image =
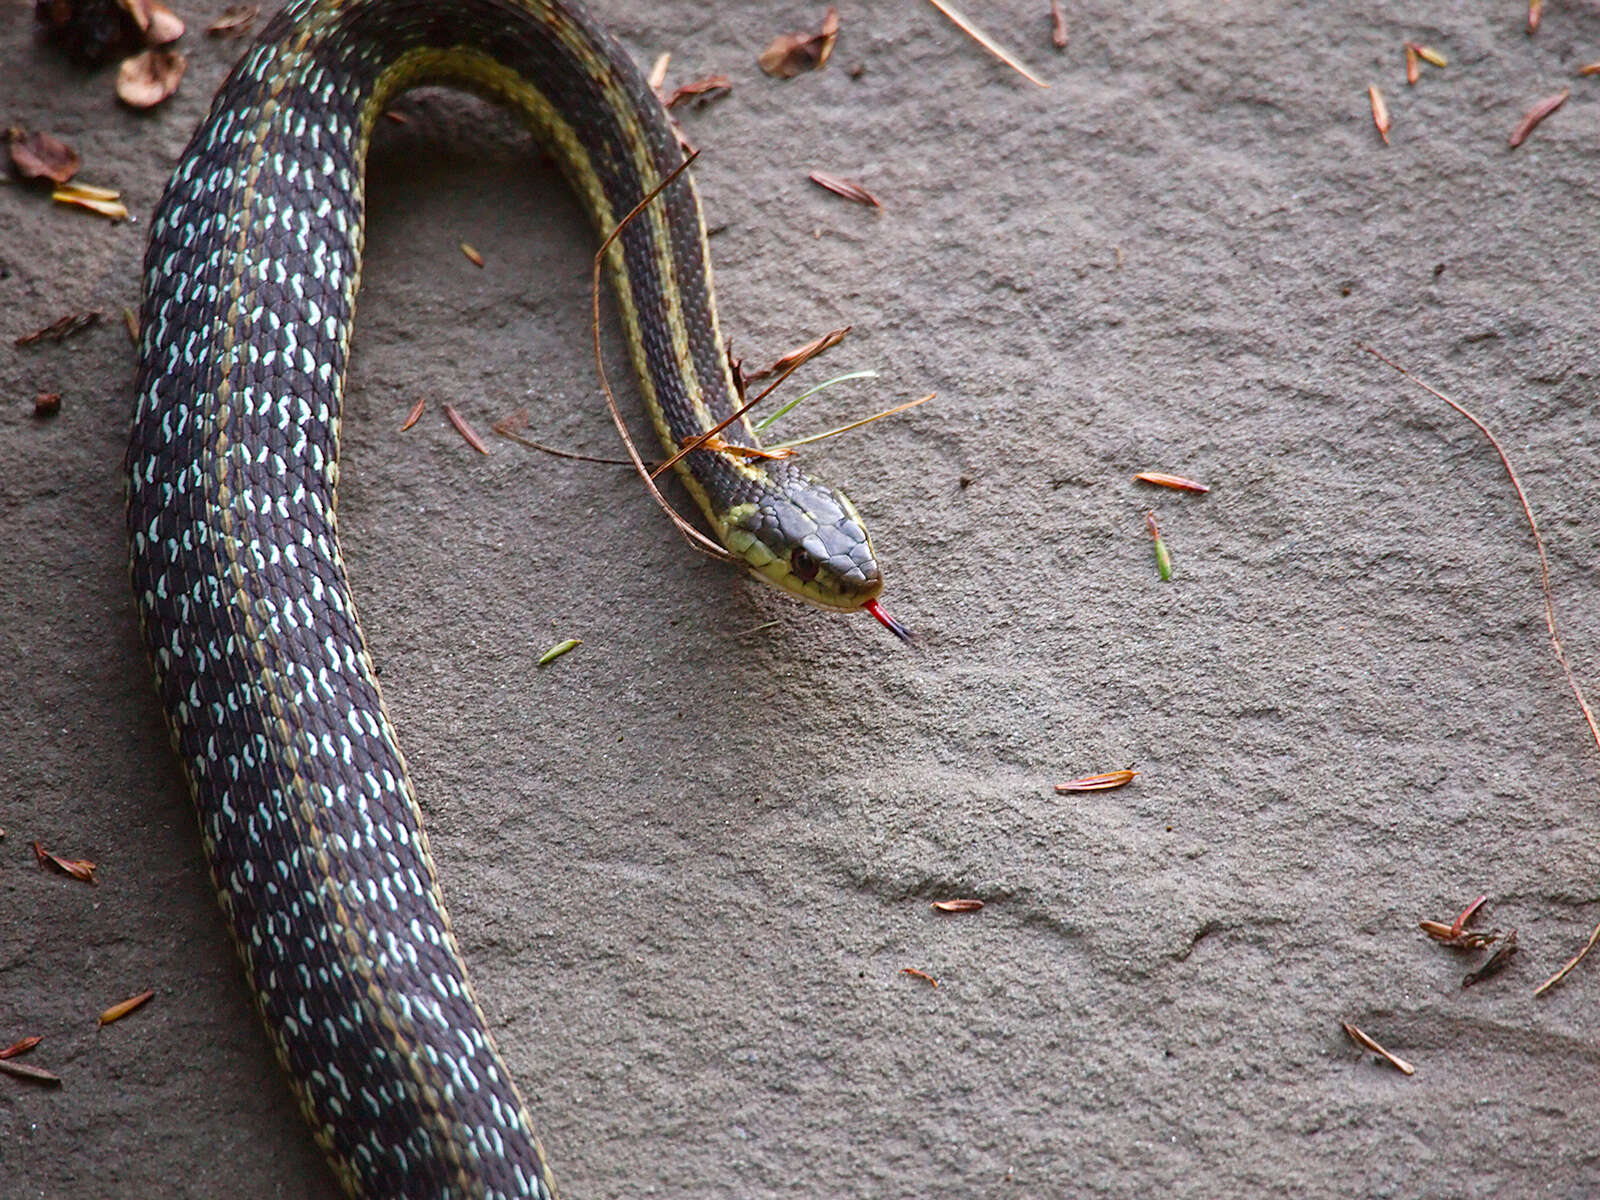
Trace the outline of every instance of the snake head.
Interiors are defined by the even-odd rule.
[[[828,609],[854,611],[871,605],[884,585],[866,530],[849,498],[789,467],[772,472],[767,481],[752,497],[728,510],[721,530],[724,543],[754,574],[812,603]]]

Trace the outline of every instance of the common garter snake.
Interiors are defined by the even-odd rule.
[[[133,589],[174,742],[197,807],[211,873],[274,1048],[333,1170],[353,1196],[549,1197],[554,1189],[527,1110],[473,995],[438,886],[411,784],[368,657],[339,550],[334,510],[342,391],[361,264],[364,160],[375,121],[400,91],[425,82],[458,85],[512,108],[537,134],[602,232],[611,228],[681,164],[684,154],[660,103],[623,49],[580,8],[553,0],[296,0],[266,28],[229,77],[182,158],[153,220],[145,270],[137,404],[127,461]],[[672,452],[732,414],[737,396],[714,311],[704,226],[692,179],[681,174],[620,233],[606,259],[640,388],[663,442]],[[783,462],[700,448],[677,467],[721,543],[751,571],[825,608],[872,608],[882,583],[865,530],[848,500]],[[756,447],[755,435],[741,419],[723,437]]]

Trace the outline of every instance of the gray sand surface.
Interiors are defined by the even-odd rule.
[[[886,604],[921,635],[912,652],[869,621],[804,610],[688,550],[626,472],[543,457],[497,440],[479,457],[442,420],[447,401],[481,429],[524,404],[544,441],[614,454],[588,351],[589,232],[575,204],[508,121],[453,93],[415,94],[374,150],[367,267],[348,402],[341,522],[355,587],[474,977],[570,1197],[1589,1196],[1600,1193],[1600,960],[1537,1002],[1531,992],[1600,921],[1600,760],[1550,653],[1532,541],[1496,458],[1469,424],[1354,346],[1368,340],[1483,415],[1513,456],[1544,529],[1561,626],[1578,676],[1600,692],[1595,312],[1600,305],[1600,83],[1574,71],[1600,55],[1600,8],[1555,2],[1531,39],[1521,3],[1070,3],[1071,49],[1050,48],[1045,0],[970,1],[973,15],[1052,82],[1040,92],[986,56],[920,0],[848,5],[834,62],[786,84],[762,77],[754,59],[771,35],[818,19],[820,4],[599,4],[639,60],[672,50],[671,83],[726,71],[733,95],[684,117],[712,227],[725,330],[754,362],[845,322],[856,332],[797,382],[876,367],[877,383],[839,386],[785,420],[800,434],[933,390],[935,403],[808,452],[861,506],[889,577]],[[330,1197],[334,1191],[258,1028],[205,875],[196,828],[152,693],[125,580],[120,467],[134,368],[118,320],[59,346],[12,350],[11,339],[73,310],[135,305],[146,222],[116,226],[0,186],[0,1039],[44,1035],[31,1060],[66,1078],[57,1092],[0,1077],[0,1192],[8,1196]],[[144,217],[239,45],[200,35],[224,1],[182,5],[193,64],[177,98],[148,116],[118,109],[108,72],[86,77],[35,45],[29,4],[0,11],[0,120],[58,133]],[[1472,963],[1417,932],[1482,892],[1523,949],[1505,974],[1463,991]],[[38,870],[31,840],[101,864],[96,888]],[[1143,775],[1124,791],[1059,797],[1053,783],[1130,764]],[[1506,137],[1533,101],[1571,85],[1573,98],[1514,153]],[[884,200],[875,213],[812,187],[812,168],[858,178]],[[1134,486],[1139,469],[1176,470],[1214,485],[1204,498]],[[1418,1066],[1407,1079],[1344,1039],[1348,1019]],[[1408,89],[1400,49],[1410,37],[1450,56]],[[1143,514],[1157,509],[1177,574],[1158,582]],[[157,1000],[99,1032],[95,1013],[148,986]],[[1377,140],[1367,84],[1387,91],[1395,144]],[[942,917],[931,899],[982,896],[982,913]],[[567,635],[583,648],[541,671],[536,656]],[[35,392],[63,394],[55,420],[31,417]],[[396,428],[417,397],[430,408],[410,433]]]

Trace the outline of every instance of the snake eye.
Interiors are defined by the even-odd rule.
[[[810,553],[801,548],[796,548],[792,553],[790,563],[792,573],[803,582],[809,582],[815,579],[819,570],[819,563]]]

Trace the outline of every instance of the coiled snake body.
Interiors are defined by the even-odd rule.
[[[340,559],[334,512],[341,396],[361,260],[364,158],[374,121],[399,91],[424,81],[458,84],[518,110],[553,155],[602,231],[613,227],[684,159],[661,105],[624,52],[581,10],[553,0],[299,0],[272,22],[231,75],[181,161],[153,222],[146,268],[137,406],[127,463],[133,587],[173,738],[197,805],[212,875],[272,1041],[319,1141],[350,1194],[378,1196],[550,1196],[553,1187],[523,1099],[496,1049],[457,950],[396,736],[385,714]],[[736,395],[717,328],[702,220],[691,179],[680,175],[626,227],[607,257],[641,390],[665,444],[673,450],[732,413]],[[850,502],[783,463],[702,448],[678,467],[722,543],[750,569],[821,605],[843,609],[871,606],[881,584],[869,543]],[[723,436],[757,445],[742,421]]]

